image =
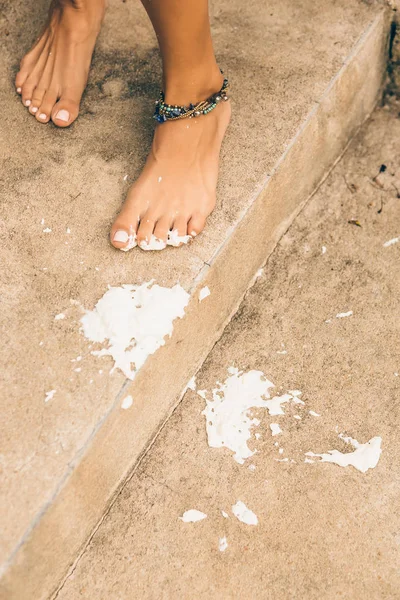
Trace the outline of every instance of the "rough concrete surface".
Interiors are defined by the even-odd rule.
[[[107,231],[129,184],[141,169],[151,137],[151,98],[155,95],[160,74],[154,36],[139,5],[112,1],[94,58],[93,68],[79,121],[67,131],[41,125],[29,116],[14,93],[13,78],[19,58],[28,49],[44,17],[47,2],[34,3],[18,2],[2,5],[1,103],[5,109],[1,127],[3,168],[1,173],[6,185],[2,210],[2,263],[8,266],[2,271],[3,393],[2,514],[8,514],[2,532],[2,556],[8,557],[65,477],[70,465],[111,406],[123,384],[122,376],[107,377],[108,365],[99,374],[99,363],[91,354],[78,329],[79,309],[70,304],[71,299],[91,308],[108,286],[154,278],[163,285],[180,281],[186,288],[215,251],[229,228],[236,223],[266,173],[273,166],[309,108],[310,101],[318,97],[354,43],[361,28],[374,14],[374,7],[361,2],[327,2],[322,12],[318,2],[271,3],[269,11],[260,12],[258,0],[234,8],[229,1],[216,4],[212,13],[216,46],[221,64],[234,74],[235,118],[224,146],[219,205],[204,235],[190,247],[159,254],[136,252],[124,255],[109,248]],[[248,100],[261,80],[265,87],[259,115],[247,109]],[[83,354],[82,371],[77,373],[71,359]],[[53,401],[44,404],[45,392],[57,388]],[[54,315],[65,311],[66,320],[54,321]],[[246,25],[238,37],[238,25]]]
[[[259,410],[261,439],[249,443],[258,452],[242,466],[235,463],[229,450],[208,448],[203,411],[206,402],[193,391],[188,392],[112,508],[57,596],[58,600],[93,599],[225,598],[334,599],[394,599],[399,597],[400,503],[399,437],[400,355],[398,342],[400,333],[400,242],[384,247],[383,243],[400,235],[400,134],[399,105],[393,104],[393,109],[378,109],[351,145],[347,153],[290,228],[266,264],[263,275],[256,282],[197,376],[197,388],[210,390],[227,377],[227,367],[262,370],[280,392],[299,388],[306,405],[287,405],[284,416],[272,417]],[[304,452],[350,451],[337,434],[341,432],[364,443],[374,436],[382,436],[382,454],[377,467],[363,474],[352,467],[343,468],[332,464],[304,464]],[[258,526],[250,527],[234,519],[230,507],[240,498],[259,518]],[[192,507],[205,512],[208,518],[198,523],[184,523],[177,518]],[[278,421],[283,433],[272,439],[269,423]],[[226,535],[229,548],[220,553],[217,540]],[[335,314],[352,310],[354,315],[339,319]],[[388,168],[375,180],[382,164]],[[276,462],[283,456],[296,462]],[[284,454],[273,444],[277,439]],[[309,409],[322,416],[310,416]],[[231,515],[226,520],[220,510]],[[349,222],[354,218],[361,226]]]
[[[234,75],[234,120],[224,147],[218,206],[205,233],[190,247],[157,254],[116,252],[108,244],[107,231],[129,184],[141,168],[152,135],[151,106],[160,76],[155,40],[140,5],[112,1],[94,59],[93,68],[79,121],[68,131],[59,131],[51,125],[43,127],[26,113],[11,85],[19,57],[29,46],[45,13],[45,1],[34,6],[23,2],[3,6],[0,25],[2,34],[1,101],[5,109],[1,132],[2,176],[7,187],[2,209],[2,260],[9,268],[2,272],[3,389],[2,466],[4,480],[1,511],[8,516],[2,529],[2,554],[6,561],[28,540],[31,550],[16,567],[19,589],[27,589],[27,576],[36,582],[35,600],[45,589],[43,573],[54,580],[63,557],[69,562],[65,545],[70,540],[71,557],[100,515],[108,498],[130,467],[130,447],[139,442],[143,429],[136,430],[134,442],[127,417],[122,435],[121,412],[115,409],[125,381],[121,375],[107,376],[111,362],[95,360],[79,332],[80,309],[71,300],[91,308],[110,285],[155,279],[168,286],[179,280],[188,290],[235,228],[293,138],[358,39],[379,13],[375,3],[354,2],[316,3],[270,2],[268,12],[260,0],[238,6],[226,1],[213,7],[213,29],[220,63]],[[364,53],[362,65],[372,64],[373,77],[358,89],[358,102],[349,103],[349,76],[356,82],[363,72],[356,60],[335,89],[303,139],[303,153],[313,135],[326,147],[324,132],[329,131],[331,148],[343,134],[334,117],[339,106],[351,124],[352,109],[361,107],[360,94],[368,96],[368,107],[375,97],[366,88],[379,89],[385,38],[382,25],[374,30],[373,56]],[[44,520],[43,514],[48,518],[40,549],[48,552],[39,557],[32,534]],[[96,434],[97,446],[90,439],[113,410],[107,443]],[[302,177],[290,198],[295,198],[302,185],[318,183],[325,166],[319,175],[309,168],[310,179]],[[150,393],[139,398],[142,420],[146,419],[146,399],[156,397]],[[166,380],[149,378],[148,390],[157,385],[160,396]],[[85,460],[87,447],[99,449],[91,463]],[[44,403],[45,393],[51,389],[58,390],[51,402]],[[68,498],[57,514],[54,497]],[[79,374],[72,359],[83,355]],[[154,402],[152,418],[158,418],[159,403]],[[55,322],[54,315],[64,311],[66,319]],[[180,329],[179,341],[192,334]],[[281,206],[274,216],[279,222]],[[32,569],[42,569],[40,578]],[[245,256],[245,246],[238,249]]]

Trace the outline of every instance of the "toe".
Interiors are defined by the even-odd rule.
[[[110,242],[115,248],[119,249],[123,249],[129,246],[132,247],[136,241],[136,236],[139,218],[135,217],[128,221],[123,221],[119,218],[115,221],[111,229],[110,234]]]
[[[22,87],[24,84],[29,75],[29,71],[27,67],[22,68],[24,67],[21,66],[21,70],[17,73],[15,80],[15,84],[17,93],[21,94],[22,92]]]
[[[206,221],[206,217],[200,214],[194,214],[189,221],[187,229],[189,236],[190,234],[193,238],[197,235],[204,229]]]
[[[36,64],[40,58],[42,52],[48,42],[48,35],[46,34],[40,38],[30,52],[27,53],[20,63],[20,67],[19,71],[16,76],[15,83],[17,93],[22,94],[22,87],[34,69]]]
[[[31,104],[31,102],[34,90],[36,86],[36,82],[34,82],[28,78],[22,86],[21,94],[23,106],[29,107]]]
[[[54,90],[48,90],[44,95],[41,103],[35,115],[37,120],[42,123],[46,123],[50,121],[52,111],[54,106],[57,101],[57,92]],[[36,106],[33,99],[31,105],[31,106],[36,108],[37,104]]]
[[[34,89],[32,96],[31,103],[29,107],[29,112],[32,114],[36,114],[41,106],[46,92],[43,88],[38,87]]]
[[[138,229],[137,234],[137,242],[140,247],[145,248],[151,241],[152,236],[155,227],[156,219],[152,217],[147,214],[145,214],[141,219]]]
[[[172,233],[170,236],[170,244],[176,246],[180,246],[185,242],[178,238],[182,238],[187,235],[188,217],[180,216],[175,218],[172,229]]]
[[[71,125],[77,118],[79,113],[80,95],[78,99],[76,98],[69,98],[62,94],[59,101],[54,107],[51,114],[51,118],[54,124],[59,127],[67,127]]]
[[[167,217],[162,217],[157,221],[154,229],[154,233],[155,237],[161,240],[166,243],[168,235],[168,233],[171,227],[172,223],[172,219]]]

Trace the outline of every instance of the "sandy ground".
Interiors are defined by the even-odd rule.
[[[384,247],[384,243],[400,235],[400,134],[399,105],[377,109],[338,165],[288,231],[196,378],[198,389],[211,390],[228,376],[227,368],[233,365],[243,370],[259,369],[275,384],[277,393],[298,388],[306,405],[286,405],[285,414],[273,418],[260,409],[259,437],[248,444],[258,452],[243,465],[237,465],[228,449],[211,449],[207,442],[203,399],[190,389],[106,517],[58,596],[59,600],[92,599],[226,598],[333,599],[394,599],[399,597],[400,501],[399,441],[400,349],[400,242]],[[306,451],[321,453],[335,448],[343,452],[354,450],[337,436],[341,432],[363,443],[375,436],[382,436],[382,453],[378,465],[364,474],[351,467],[304,463]],[[258,526],[242,524],[232,515],[231,506],[241,499],[258,516]],[[208,518],[196,523],[183,523],[178,517],[191,508],[203,511]],[[283,433],[272,438],[269,423],[278,421]],[[219,551],[219,538],[227,536],[228,549]],[[350,311],[353,315],[337,319],[336,314]],[[316,411],[321,417],[311,416],[309,410]]]

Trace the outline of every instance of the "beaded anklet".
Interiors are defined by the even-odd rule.
[[[163,123],[167,121],[196,117],[207,114],[216,108],[217,104],[221,101],[227,101],[229,98],[227,91],[229,87],[229,83],[227,78],[225,78],[221,89],[207,99],[196,104],[189,104],[189,106],[182,106],[166,104],[163,91],[160,92],[160,99],[156,101],[155,111],[153,116],[159,123]]]

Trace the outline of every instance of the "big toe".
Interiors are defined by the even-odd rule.
[[[78,116],[79,112],[79,103],[74,100],[68,100],[61,98],[60,100],[54,107],[51,114],[51,118],[54,124],[59,127],[68,127],[75,121]]]

